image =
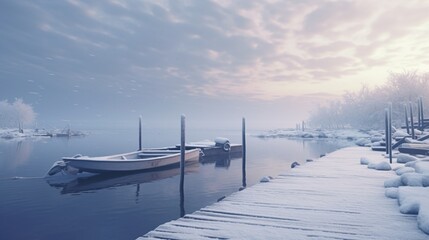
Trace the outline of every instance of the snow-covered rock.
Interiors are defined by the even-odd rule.
[[[396,130],[392,135],[393,138],[401,138],[405,137],[410,136],[406,131],[400,130]]]
[[[357,140],[356,140],[355,144],[359,146],[365,146],[370,143],[371,143],[370,139],[366,138],[361,138]]]
[[[417,187],[400,187],[398,191],[398,201],[400,205],[400,212],[406,214],[418,214],[417,218],[418,226],[425,233],[429,234],[429,188]]]
[[[384,171],[390,171],[392,169],[389,163],[388,163],[384,161],[376,163],[371,163],[371,161],[368,165],[368,168],[371,169],[379,170]]]
[[[394,187],[388,187],[390,188],[386,188],[385,192],[385,196],[389,198],[397,199],[398,197],[398,188]]]
[[[415,168],[415,164],[421,160],[414,160],[416,161],[412,161],[405,163],[404,167],[405,166],[406,167],[410,167]]]
[[[391,166],[388,162],[382,161],[384,162],[381,162],[375,165],[375,169],[381,171],[389,171],[391,170]]]
[[[260,182],[263,183],[270,182],[271,178],[269,176],[265,176],[261,178]]]
[[[295,163],[294,161],[291,165],[291,168],[294,168],[300,166],[300,163],[299,163],[295,161]]]
[[[402,175],[401,176],[401,180],[404,186],[423,186],[423,181],[424,175],[422,174],[417,173],[413,172],[415,173],[405,173]]]
[[[396,170],[395,171],[397,175],[401,175],[405,173],[410,173],[415,172],[415,169],[410,167],[401,167]]]
[[[421,161],[417,161],[414,166],[416,172],[419,173],[425,174],[429,174],[429,161],[425,161],[419,160]]]
[[[401,178],[402,177],[394,177],[396,178],[391,178],[387,180],[385,180],[384,185],[385,188],[396,188],[400,186],[404,186],[403,185]]]
[[[401,153],[397,155],[397,162],[400,163],[405,163],[418,160],[419,159],[415,157],[408,154]]]
[[[368,165],[370,163],[369,159],[365,158],[366,157],[361,157],[360,160],[360,164],[363,165]]]
[[[372,136],[370,140],[371,140],[372,143],[376,142],[380,142],[383,141],[383,136],[379,135],[374,135],[376,136]]]

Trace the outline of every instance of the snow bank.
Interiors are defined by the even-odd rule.
[[[406,163],[404,167],[398,168],[395,173],[401,176],[389,179],[384,182],[384,186],[386,187],[385,196],[391,198],[397,198],[400,206],[399,211],[404,214],[417,214],[418,227],[427,234],[429,234],[429,163],[428,159],[421,159],[405,154],[398,154],[398,162]]]
[[[425,195],[426,201],[422,202],[420,202],[420,208],[419,213],[417,217],[418,225],[421,230],[427,234],[429,234],[429,204],[427,201],[428,198],[429,200],[429,195],[427,195],[426,197]]]
[[[370,134],[357,130],[352,129],[332,130],[308,129],[304,131],[300,130],[288,129],[279,129],[275,130],[270,130],[256,135],[256,137],[263,138],[329,138],[340,139],[355,140],[359,139],[359,142],[364,145],[369,142]]]
[[[418,226],[421,230],[427,234],[429,234],[429,188],[417,187],[400,187],[398,191],[398,201],[400,205],[400,212],[406,214],[418,214],[417,218]]]
[[[387,188],[406,186],[425,187],[429,186],[429,174],[421,174],[413,172],[407,172],[409,173],[405,173],[398,177],[390,178],[392,179],[385,180],[384,185]]]

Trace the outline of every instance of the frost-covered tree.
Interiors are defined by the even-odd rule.
[[[31,105],[24,103],[22,99],[15,99],[15,101],[10,103],[6,100],[0,101],[0,128],[6,128],[15,127],[22,128],[23,125],[31,124],[35,120],[36,114],[33,109]]]
[[[416,72],[404,72],[400,73],[392,73],[387,81],[384,85],[371,89],[366,86],[362,86],[360,90],[356,92],[349,92],[344,95],[341,101],[333,101],[325,106],[321,106],[315,112],[311,114],[309,121],[313,127],[336,128],[347,126],[351,126],[357,128],[365,128],[367,129],[382,128],[384,123],[385,109],[388,105],[388,103],[392,103],[392,118],[394,126],[399,126],[404,124],[404,106],[411,102],[416,120],[417,110],[417,101],[421,96],[423,100],[425,118],[429,116],[429,96],[426,95],[429,91],[429,73],[419,74]]]

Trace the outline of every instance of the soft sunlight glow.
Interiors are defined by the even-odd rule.
[[[425,54],[429,48],[429,1],[277,1],[273,0],[257,1],[236,0],[232,1],[215,0],[211,1],[132,1],[112,0],[101,3],[92,1],[70,0],[58,3],[8,0],[0,4],[0,19],[4,28],[0,33],[0,45],[3,53],[0,58],[2,78],[9,83],[0,92],[4,99],[22,98],[38,109],[52,116],[66,115],[75,118],[82,114],[89,117],[113,115],[112,106],[123,113],[114,116],[130,117],[137,111],[158,111],[163,109],[173,115],[191,111],[198,112],[223,101],[224,108],[218,112],[212,111],[213,117],[223,114],[237,113],[237,109],[248,109],[249,113],[259,111],[256,101],[272,110],[266,115],[277,114],[277,105],[288,105],[306,112],[311,111],[310,106],[295,106],[296,102],[317,102],[338,98],[347,91],[357,91],[363,86],[375,87],[385,83],[391,72],[418,71],[424,73],[429,62],[429,55]],[[298,121],[306,118],[306,114],[294,115],[287,120]],[[290,98],[299,98],[295,103],[286,101]],[[75,106],[89,106],[91,111]],[[59,106],[58,99],[65,99]],[[69,113],[69,108],[77,110]],[[80,89],[72,87],[78,84]]]

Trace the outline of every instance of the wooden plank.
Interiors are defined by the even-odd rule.
[[[219,202],[176,220],[164,224],[140,238],[145,239],[428,239],[429,236],[418,229],[415,215],[404,215],[400,213],[396,200],[385,198],[383,181],[394,176],[394,171],[376,171],[359,164],[360,157],[364,156],[374,161],[387,160],[379,153],[366,148],[353,147],[339,150],[313,162],[286,171],[269,182],[257,184],[242,191],[235,193]]]

